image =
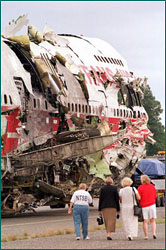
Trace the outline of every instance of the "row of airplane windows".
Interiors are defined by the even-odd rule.
[[[1,97],[1,104],[3,104],[3,103],[8,105],[12,105],[13,104],[12,97],[10,95],[6,95],[5,93],[4,98],[3,100]],[[41,105],[40,107],[40,100],[39,99],[35,99],[34,97],[33,102],[33,107],[36,108],[40,109]],[[45,103],[45,107],[43,108],[48,109],[48,104],[46,100]]]
[[[3,101],[5,103],[3,104],[11,104],[12,106],[13,102],[12,99],[10,95],[8,97],[5,93],[4,97],[4,101],[3,99],[2,101],[2,97],[1,98],[1,104],[2,102]]]
[[[74,112],[76,112],[88,114],[92,114],[99,115],[99,108],[96,106],[76,104],[72,103],[68,103],[68,107],[69,111]],[[136,118],[136,117],[140,118],[144,116],[146,114],[139,112],[141,111],[136,112],[135,110],[134,112],[127,110],[123,109],[114,109],[114,117],[124,117],[128,118],[128,117],[132,118],[132,117]],[[10,95],[7,97],[6,93],[4,96],[4,104],[13,104],[12,99]],[[40,109],[40,100],[34,98],[33,101],[33,107],[36,109]],[[48,107],[48,104],[46,100],[45,101],[45,107],[44,107],[47,111]],[[2,103],[2,98],[1,101]],[[8,101],[9,99],[9,103]]]
[[[74,112],[84,113],[91,114],[99,115],[100,112],[98,107],[96,106],[91,106],[78,104],[68,103],[68,107],[69,111]],[[123,109],[113,109],[114,111],[114,117],[123,117],[130,118],[128,117],[133,118],[131,117],[135,118],[137,117],[139,118],[144,117],[145,113],[143,113],[139,111],[135,112],[137,111],[131,111]]]
[[[121,60],[113,58],[108,57],[98,56],[94,55],[94,56],[97,61],[101,61],[102,62],[115,64],[119,65],[124,66],[124,65]]]

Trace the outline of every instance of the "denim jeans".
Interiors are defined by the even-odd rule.
[[[73,217],[75,229],[76,237],[80,237],[80,226],[82,223],[82,230],[83,238],[84,240],[87,236],[88,234],[88,222],[89,210],[89,206],[87,205],[74,205],[73,210]]]

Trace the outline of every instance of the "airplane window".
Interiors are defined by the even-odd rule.
[[[117,64],[118,64],[116,59],[114,59],[116,65]]]
[[[108,57],[109,62],[112,63],[113,63],[111,59]]]
[[[105,62],[106,62],[104,58],[104,57],[101,56],[102,61]]]
[[[98,61],[99,61],[98,57],[94,55],[95,59]]]
[[[74,104],[72,102],[72,111],[74,111]]]
[[[70,103],[68,103],[68,108],[70,112]]]
[[[104,57],[107,63],[109,63],[109,59],[108,61],[107,57]]]
[[[121,65],[121,64],[120,60],[117,60],[118,64]]]
[[[122,110],[120,108],[120,117],[122,117]]]
[[[124,66],[121,60],[120,61],[122,66]]]
[[[46,100],[45,102],[45,106],[46,110],[48,109],[48,105]]]
[[[82,105],[82,111],[84,114],[84,105]]]
[[[132,111],[130,111],[130,116],[132,119]]]
[[[86,104],[85,107],[85,112],[88,113],[88,108]]]
[[[124,116],[124,118],[126,114],[125,110],[123,110]]]
[[[140,111],[138,111],[138,118],[140,118]]]
[[[117,116],[119,116],[119,109],[117,109]]]
[[[91,115],[91,106],[89,106],[89,112]]]
[[[113,58],[110,59],[113,61],[114,65],[115,63],[115,62]]]
[[[40,109],[40,100],[38,98],[37,101],[38,109]]]
[[[7,95],[4,95],[4,103],[7,104]]]
[[[136,111],[133,111],[133,118],[136,118]]]
[[[10,95],[9,96],[10,104],[12,104],[12,99]]]
[[[100,56],[97,56],[97,57],[102,63],[102,60]]]
[[[116,109],[114,109],[114,116],[116,116]]]
[[[75,112],[77,112],[77,104],[75,104]]]
[[[118,60],[120,66],[121,65],[122,66],[121,60]]]
[[[81,112],[81,105],[79,103],[79,112]]]
[[[36,108],[36,99],[33,99],[34,104],[34,108]]]
[[[126,117],[128,117],[128,111],[126,111]]]

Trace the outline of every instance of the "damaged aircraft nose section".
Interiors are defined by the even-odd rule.
[[[47,26],[42,34],[35,26],[28,26],[28,35],[22,36],[15,35],[23,26],[28,24],[27,15],[20,17],[6,28],[2,37],[1,48],[2,60],[1,115],[1,181],[2,185],[1,200],[2,214],[15,214],[24,212],[28,210],[35,211],[35,207],[48,205],[52,208],[63,207],[70,202],[70,198],[81,182],[87,183],[88,189],[93,196],[98,196],[106,176],[112,176],[116,185],[119,185],[122,178],[135,172],[136,166],[145,153],[145,141],[153,143],[152,134],[147,127],[148,116],[141,103],[144,89],[147,83],[147,79],[136,78],[128,69],[125,59],[110,45],[99,39],[66,34],[57,35]]]

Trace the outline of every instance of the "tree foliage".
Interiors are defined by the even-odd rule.
[[[154,134],[153,139],[157,140],[155,141],[157,142],[153,145],[152,145],[148,143],[146,145],[147,155],[156,155],[158,151],[162,151],[165,150],[165,127],[162,125],[160,115],[163,111],[161,107],[161,106],[160,102],[155,99],[149,86],[147,86],[146,90],[145,88],[144,96],[143,105],[149,117],[148,126],[148,127],[153,134]]]

